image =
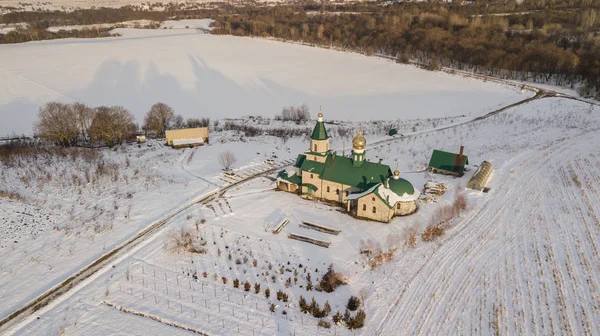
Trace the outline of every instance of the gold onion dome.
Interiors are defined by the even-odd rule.
[[[354,138],[352,142],[354,150],[355,149],[360,150],[364,150],[366,147],[366,139],[363,137],[362,132],[363,131],[359,130],[357,135]]]
[[[398,179],[400,174],[399,170],[397,169],[393,172],[394,178],[394,179]]]
[[[323,118],[323,114],[324,113],[320,112],[319,111],[318,118]]]

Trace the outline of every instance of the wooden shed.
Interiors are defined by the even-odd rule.
[[[464,146],[461,146],[458,154],[439,150],[434,150],[431,157],[428,167],[428,170],[435,173],[458,176],[464,175],[465,165],[469,164],[468,157],[463,154]]]
[[[172,130],[168,130],[165,132],[166,140],[167,145],[171,146],[175,148],[184,147],[191,147],[201,145],[208,143],[209,139],[209,134],[208,127],[202,127],[198,128],[191,128]]]

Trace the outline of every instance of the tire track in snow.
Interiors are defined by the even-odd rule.
[[[43,88],[50,91],[66,97],[71,99],[76,102],[85,103],[85,101],[65,93],[59,91],[53,88],[36,81],[24,76],[20,74],[6,69],[0,65],[0,71],[3,71],[11,74],[26,81],[33,83],[35,85]]]
[[[518,191],[511,191],[509,187],[502,186],[505,192],[501,196],[497,191],[493,198],[493,202],[499,204],[508,204],[513,201],[528,207],[520,210],[521,213],[531,212],[531,207],[534,206],[535,199],[539,199],[541,191],[539,187],[535,184],[532,185],[531,181],[542,171],[546,168],[553,157],[564,157],[568,152],[572,151],[573,141],[568,141],[566,144],[563,142],[546,149],[545,153],[534,157],[527,161],[526,174],[520,173],[512,184],[522,186],[524,190],[532,187],[538,193],[534,198],[525,200],[521,203],[510,199],[516,192],[518,196]],[[428,290],[430,294],[435,287],[441,287],[440,293],[448,292],[446,285],[446,274],[439,274],[451,270],[457,272],[461,269],[456,267],[459,262],[460,258],[449,252],[445,257],[441,257],[440,262],[434,262],[435,258],[433,257],[426,263],[431,264],[435,264],[434,267],[438,270],[442,270],[437,272],[436,276],[427,276],[424,281],[413,280],[409,285],[407,290],[414,290],[422,298],[430,297],[421,291],[425,287],[424,283],[428,283],[427,279],[433,279],[428,281],[440,281],[440,283],[432,284],[427,285]],[[414,302],[411,306],[410,302],[420,301],[415,295],[408,297],[401,295],[401,301],[410,301],[407,305],[411,307],[403,309],[414,314],[404,314],[405,317],[419,315],[423,315],[424,311],[429,306],[414,307]],[[425,320],[421,325],[420,332],[425,333],[432,332],[440,329],[443,325],[438,324],[433,327],[428,321],[434,311],[429,311],[429,315],[426,315]],[[485,248],[480,248],[470,252],[471,255],[482,250],[483,256],[470,261],[470,263],[481,265],[481,263],[497,257],[494,253],[489,253],[485,254]],[[473,221],[487,212],[491,212],[489,221],[498,220],[502,220],[498,216],[494,216],[494,212],[498,212],[498,209],[492,208],[488,210],[484,209],[480,210],[479,216],[475,216],[468,221],[472,223]],[[452,301],[444,301],[445,307],[459,307],[461,302],[457,301],[458,296],[456,293],[450,297]],[[520,237],[522,230],[522,225],[520,230],[517,225],[510,228],[513,236]],[[463,279],[457,284],[459,289],[469,288],[469,282]],[[388,330],[384,326],[390,319],[389,315],[383,321],[379,329],[379,334]],[[403,330],[412,333],[413,329],[409,328],[406,321],[397,330]],[[506,231],[506,228],[496,225],[496,228],[492,227],[494,233],[501,229]],[[396,318],[400,318],[398,312],[403,310],[401,305],[401,309],[397,310],[392,316]],[[442,312],[455,313],[457,311],[448,310],[454,308],[447,308]],[[446,248],[442,246],[443,251],[449,250],[451,252],[457,248]],[[491,234],[487,234],[479,235],[480,238],[486,238]],[[516,216],[520,219],[522,215],[516,214],[509,214],[509,216]],[[488,200],[484,207],[488,207],[492,200]],[[472,247],[466,241],[467,250]],[[528,217],[523,219],[528,219],[532,218],[532,214],[530,213]],[[447,261],[452,258],[456,260],[450,263]],[[422,329],[427,325],[430,329],[426,330]],[[439,256],[440,252],[436,251],[435,256]],[[505,198],[509,198],[506,202],[502,202]],[[505,254],[511,251],[501,251]],[[413,328],[418,326],[413,323],[412,326]],[[504,181],[509,180],[511,174]],[[554,153],[551,155],[546,155],[550,152]],[[544,182],[543,179],[537,183]],[[486,230],[491,228],[485,227]],[[561,150],[557,153],[557,149]],[[469,233],[471,237],[474,235]],[[479,273],[483,273],[480,269]],[[461,252],[465,250],[464,247]],[[437,295],[438,292],[434,291]],[[390,311],[394,310],[393,307]]]

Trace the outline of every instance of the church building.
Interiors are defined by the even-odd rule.
[[[400,178],[398,169],[392,173],[389,165],[367,161],[365,157],[366,151],[366,141],[360,130],[352,142],[352,152],[350,157],[339,155],[329,149],[329,137],[323,121],[323,114],[319,113],[317,122],[312,133],[309,150],[299,155],[293,169],[278,173],[277,185],[278,189],[299,194],[305,198],[325,200],[338,203],[355,217],[388,223],[393,217],[411,214],[417,210],[416,202],[420,194],[409,181]]]

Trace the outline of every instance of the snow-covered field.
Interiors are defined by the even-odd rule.
[[[429,72],[381,59],[266,40],[203,34],[194,29],[116,29],[123,36],[99,39],[69,39],[0,46],[0,115],[4,121],[0,126],[0,135],[30,133],[39,107],[49,101],[58,100],[66,102],[80,101],[92,105],[122,105],[131,110],[140,124],[151,105],[159,101],[169,104],[183,117],[235,117],[247,115],[273,116],[280,113],[282,106],[307,103],[315,116],[321,105],[328,120],[387,120],[467,115],[476,116],[528,97],[532,92],[521,92],[515,88],[441,73]]]
[[[147,333],[184,333],[183,327],[216,335],[268,335],[279,334],[315,335],[353,334],[344,327],[318,328],[316,318],[299,312],[298,297],[315,298],[321,306],[328,300],[333,312],[343,312],[350,294],[364,297],[367,325],[355,333],[364,335],[461,334],[592,334],[600,321],[597,305],[600,270],[597,242],[600,237],[600,174],[600,108],[562,98],[546,98],[523,105],[487,119],[452,128],[378,143],[367,136],[367,154],[371,161],[383,156],[387,164],[399,166],[403,176],[419,188],[428,180],[445,183],[449,189],[436,203],[421,203],[418,213],[383,224],[356,220],[325,204],[302,200],[294,195],[272,190],[273,182],[266,177],[249,181],[208,204],[198,204],[173,219],[169,226],[128,257],[109,268],[14,330],[18,334],[62,333],[70,334]],[[362,240],[370,240],[386,248],[390,237],[404,237],[407,228],[423,228],[437,208],[451,202],[457,189],[463,188],[474,169],[461,178],[442,176],[417,171],[426,164],[432,148],[452,150],[463,144],[472,166],[488,159],[495,167],[488,194],[466,191],[468,207],[441,239],[428,243],[419,240],[415,248],[406,247],[402,238],[395,258],[372,271],[359,251]],[[236,142],[200,147],[189,160],[190,149],[180,155],[185,169],[206,176],[212,175],[201,154],[222,147],[240,152],[259,144]],[[164,248],[172,234],[181,228],[189,229],[206,241],[207,254],[174,253]],[[308,272],[315,284],[331,262],[350,282],[330,294],[306,290]],[[270,145],[281,159],[300,150],[306,142],[297,137],[284,145],[275,141]],[[288,239],[287,233],[297,233],[332,242],[327,249]],[[298,226],[304,220],[343,230],[337,237]],[[268,140],[263,137],[255,155],[255,166],[268,151]],[[284,217],[291,221],[278,235],[269,231]],[[277,290],[285,291],[290,297],[286,304],[273,298]],[[247,292],[242,287],[246,280],[253,286]],[[269,302],[278,304],[273,314],[269,310]],[[232,286],[235,278],[241,281],[239,289]],[[271,289],[271,298],[265,298],[264,289]],[[254,284],[260,284],[259,294],[255,294]]]
[[[422,70],[378,59],[270,41],[198,34],[194,29],[119,30],[123,38],[49,41],[0,47],[0,134],[30,132],[38,106],[49,100],[82,101],[92,105],[125,105],[140,119],[155,101],[164,101],[185,117],[212,117],[210,145],[173,151],[152,140],[149,145],[129,145],[82,154],[25,156],[0,164],[0,195],[17,192],[23,199],[0,199],[0,317],[3,317],[158,220],[187,204],[191,206],[171,219],[161,231],[13,329],[13,334],[183,334],[190,330],[215,335],[246,335],[593,334],[600,321],[599,303],[600,260],[597,244],[600,238],[600,107],[564,98],[541,98],[478,121],[466,121],[531,95],[506,86]],[[280,128],[310,130],[313,122],[298,125],[261,118],[235,118],[244,115],[276,116],[282,106],[307,102],[315,115],[322,104],[326,119],[348,120],[327,124],[332,148],[348,155],[353,134],[361,127],[366,133],[368,160],[385,162],[420,189],[428,180],[446,184],[448,191],[435,202],[419,202],[419,212],[385,224],[356,220],[338,208],[274,190],[273,175],[252,179],[204,203],[193,203],[202,195],[273,167],[263,161],[274,156],[278,165],[288,164],[308,146],[307,134],[284,139],[265,135],[253,137],[225,128],[232,124],[259,127],[261,132]],[[435,242],[423,242],[419,234],[415,248],[405,244],[410,229],[421,233],[439,208],[450,204],[483,159],[494,165],[489,194],[465,190],[468,207]],[[344,311],[350,295],[360,296],[367,316],[365,327],[353,332],[341,325],[327,329],[317,326],[318,319],[299,311],[299,297],[331,304],[332,314]],[[471,165],[463,178],[424,173],[433,149],[455,151],[463,144]],[[307,289],[310,277],[315,285],[331,263],[349,281],[331,294]],[[203,243],[207,253],[174,252],[171,238],[183,228]],[[373,269],[360,250],[366,244],[397,248],[394,258]],[[227,149],[237,156],[233,179],[223,176],[217,157]],[[291,232],[331,242],[329,249],[287,238]],[[303,220],[342,230],[337,236],[300,227]],[[270,232],[284,217],[291,221],[278,235]],[[279,289],[289,295],[288,303],[275,299]],[[385,136],[391,126],[406,136]],[[171,23],[172,28],[183,28],[189,23]]]

